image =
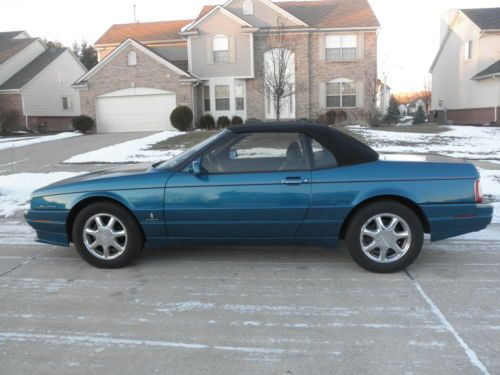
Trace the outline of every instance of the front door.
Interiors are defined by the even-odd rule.
[[[174,238],[290,238],[295,236],[309,208],[311,193],[311,173],[304,150],[304,137],[297,133],[244,133],[234,135],[206,152],[200,157],[202,173],[197,176],[187,171],[178,171],[168,182],[165,194],[165,208],[168,236]]]

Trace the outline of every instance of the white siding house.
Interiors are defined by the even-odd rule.
[[[457,10],[447,25],[440,48],[430,70],[432,74],[432,100],[431,109],[437,113],[439,122],[453,122],[459,124],[467,124],[497,122],[500,103],[500,40],[500,8],[491,8],[487,9],[465,9]]]

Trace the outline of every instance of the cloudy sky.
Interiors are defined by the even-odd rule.
[[[86,40],[93,43],[111,24],[133,22],[133,4],[136,4],[138,20],[142,22],[194,18],[203,4],[218,3],[217,0],[162,0],[93,0],[79,1],[57,0],[24,0],[8,1],[2,0],[0,4],[0,31],[17,30],[26,30],[32,35],[60,41],[69,46],[75,41]],[[500,0],[369,0],[382,26],[379,35],[379,75],[392,87],[394,92],[418,90],[422,88],[430,65],[439,45],[440,16],[449,8],[498,7]]]

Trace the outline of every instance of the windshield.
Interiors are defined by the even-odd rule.
[[[228,130],[224,130],[210,137],[203,141],[184,151],[178,155],[174,157],[155,166],[157,168],[162,168],[171,169],[176,167],[188,159],[202,149],[207,145],[213,142],[221,137],[226,134],[227,134]]]

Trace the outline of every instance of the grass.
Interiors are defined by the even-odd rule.
[[[149,150],[163,150],[182,149],[186,149],[191,147],[212,136],[218,132],[218,131],[198,131],[190,132],[166,139],[151,146]]]

